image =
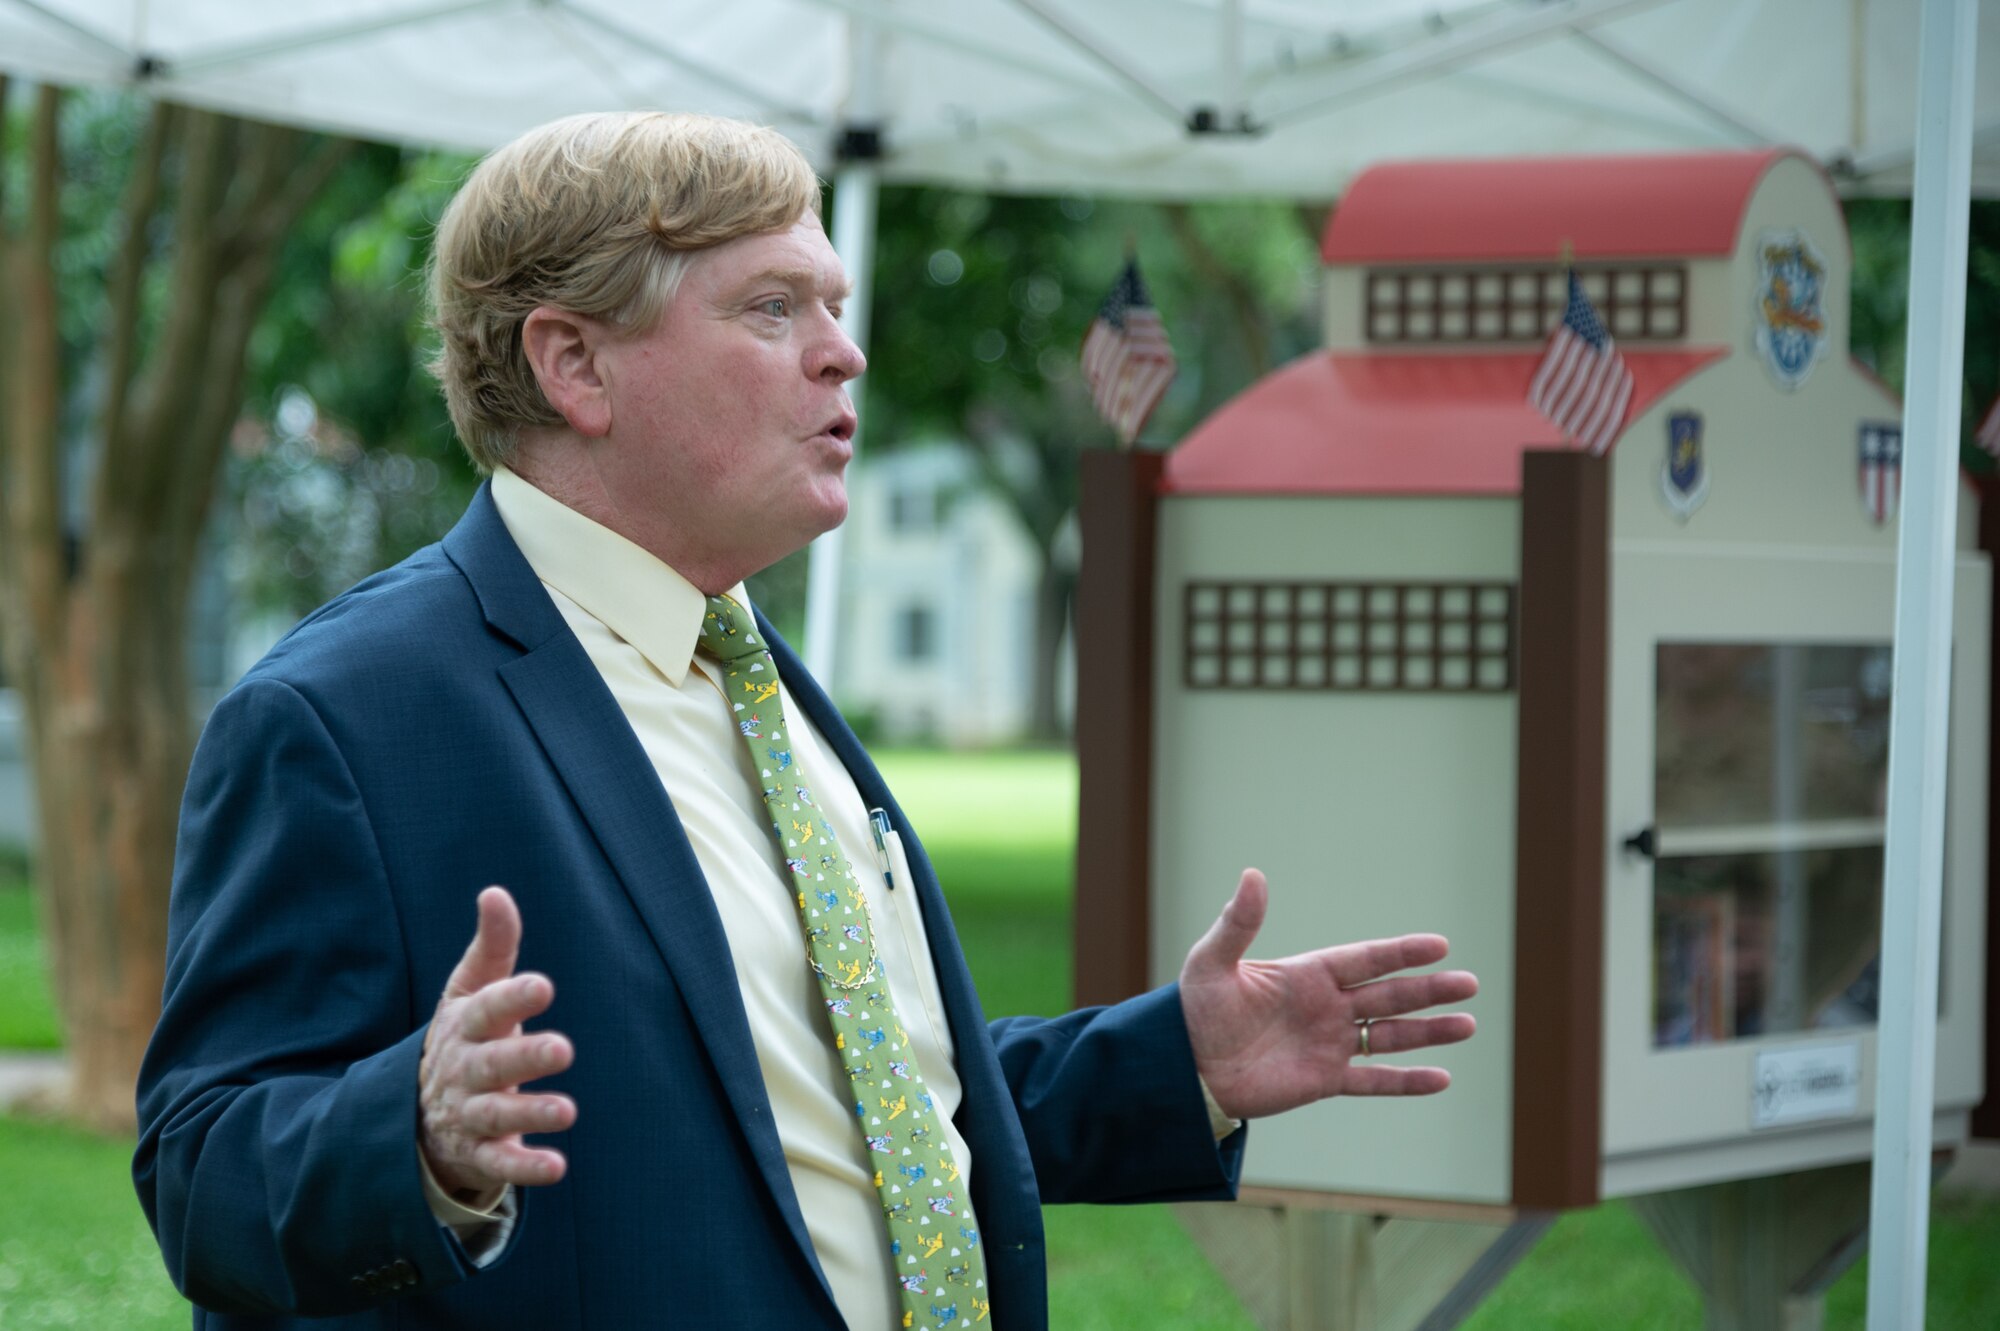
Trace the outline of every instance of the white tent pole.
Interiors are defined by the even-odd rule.
[[[864,353],[868,350],[880,174],[880,120],[884,35],[878,27],[859,17],[850,17],[850,92],[846,114],[847,155],[835,178],[831,240],[854,286],[841,313],[843,327]],[[830,695],[835,689],[844,525],[824,534],[813,543],[809,557],[803,657],[808,670]],[[866,428],[865,377],[852,383],[849,390],[862,421],[854,439],[856,462]],[[851,492],[855,466],[851,462],[847,473]],[[869,151],[855,151],[864,143]]]
[[[1951,622],[1967,255],[1976,0],[1924,0],[1919,38],[1915,172],[1889,764],[1868,1304],[1869,1331],[1921,1331],[1924,1321],[1935,1071]]]

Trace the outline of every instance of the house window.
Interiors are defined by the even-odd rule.
[[[899,533],[917,533],[931,530],[935,522],[935,495],[930,489],[915,487],[898,487],[891,492],[889,506],[889,524],[892,531]]]
[[[1364,324],[1368,341],[1380,344],[1425,344],[1535,342],[1547,337],[1560,321],[1567,304],[1566,270],[1559,266],[1480,269],[1413,269],[1369,272],[1365,286]],[[1657,264],[1578,269],[1578,280],[1615,340],[1652,341],[1680,339],[1686,330],[1687,282],[1683,264]]]
[[[1501,582],[1418,583],[1191,581],[1184,587],[1184,684],[1189,688],[1341,691],[1506,692],[1515,687],[1515,586]]]
[[[898,615],[897,644],[899,659],[906,662],[922,662],[931,660],[935,655],[935,614],[930,606],[918,603],[905,606]]]

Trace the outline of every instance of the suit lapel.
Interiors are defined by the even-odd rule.
[[[706,881],[673,805],[653,776],[650,762],[617,703],[505,529],[484,485],[465,516],[445,540],[446,553],[471,582],[490,625],[522,646],[524,654],[501,667],[500,674],[634,905],[691,1013],[750,1151],[795,1239],[821,1282],[827,1288],[799,1208],[758,1064],[725,932]]]

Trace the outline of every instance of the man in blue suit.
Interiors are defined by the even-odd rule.
[[[1444,1072],[1355,1061],[1469,1037],[1470,1017],[1414,1015],[1475,991],[1464,972],[1391,976],[1442,959],[1444,940],[1423,934],[1261,963],[1242,959],[1264,916],[1265,883],[1251,870],[1171,987],[1111,1008],[985,1023],[934,873],[877,770],[797,659],[746,606],[741,581],[841,521],[855,418],[844,387],[864,366],[838,321],[847,282],[818,222],[818,180],[778,135],[706,117],[583,116],[534,131],[483,161],[440,223],[432,290],[442,347],[437,367],[460,436],[491,480],[446,539],[342,595],[298,627],[216,707],[190,773],[177,857],[164,1009],[139,1085],[138,1191],[198,1327],[509,1328],[1047,1326],[1041,1203],[1222,1198],[1232,1195],[1246,1120],[1333,1094],[1424,1094],[1444,1088]]]

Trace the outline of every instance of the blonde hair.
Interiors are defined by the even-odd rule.
[[[429,272],[431,322],[442,344],[429,368],[440,382],[457,435],[482,473],[509,461],[523,425],[562,423],[542,393],[524,351],[520,330],[528,314],[541,305],[606,320],[623,329],[642,332],[656,323],[695,253],[741,236],[781,230],[820,210],[820,183],[800,150],[775,131],[738,121],[691,114],[605,113],[568,117],[530,131],[482,159],[439,220]]]

